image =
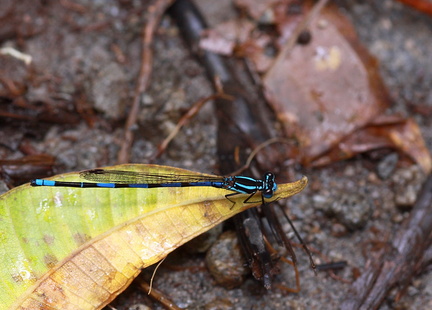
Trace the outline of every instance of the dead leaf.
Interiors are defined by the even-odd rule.
[[[353,157],[357,154],[381,148],[391,148],[399,150],[419,165],[425,172],[429,173],[432,167],[431,158],[428,149],[425,144],[418,125],[412,118],[406,119],[399,116],[383,116],[379,117],[372,123],[348,136],[347,138],[343,140],[328,153],[322,156],[317,160],[313,162],[313,166],[322,166],[337,161]]]
[[[308,164],[329,151],[348,135],[370,122],[378,115],[382,113],[389,104],[389,99],[379,75],[375,60],[354,40],[355,34],[351,31],[352,27],[340,14],[326,13],[321,15],[313,21],[309,29],[312,35],[312,41],[306,45],[295,45],[289,56],[281,65],[272,68],[263,81],[267,98],[274,108],[283,125],[286,135],[296,139],[299,144],[299,160],[304,164]]]

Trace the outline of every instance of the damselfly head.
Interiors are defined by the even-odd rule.
[[[277,188],[277,185],[275,181],[275,176],[273,173],[269,172],[268,172],[263,175],[264,184],[264,188],[262,192],[263,197],[266,198],[271,198],[274,194]]]

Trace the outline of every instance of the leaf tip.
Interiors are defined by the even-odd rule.
[[[282,184],[279,186],[279,190],[277,194],[278,198],[286,198],[294,195],[300,192],[307,186],[308,182],[308,178],[304,175],[301,179],[291,183]]]

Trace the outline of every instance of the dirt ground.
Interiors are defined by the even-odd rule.
[[[27,155],[23,148],[55,156],[57,162],[54,172],[59,173],[115,164],[122,137],[125,116],[139,71],[140,37],[142,22],[141,4],[136,1],[81,1],[75,6],[68,1],[27,3],[22,11],[36,20],[31,29],[21,23],[19,40],[13,29],[3,29],[1,47],[11,46],[33,57],[34,69],[30,75],[21,60],[1,61],[1,69],[13,72],[12,79],[32,82],[26,87],[25,98],[37,109],[48,103],[52,108],[49,121],[0,120],[1,132],[0,158],[12,159]],[[409,214],[410,206],[426,176],[417,165],[398,162],[400,155],[390,150],[381,150],[318,169],[298,169],[311,180],[306,190],[288,201],[289,211],[297,228],[308,244],[334,261],[345,260],[349,266],[338,272],[339,277],[352,281],[355,274],[363,270],[369,256],[367,245],[371,240],[387,241],[393,237]],[[432,95],[430,88],[432,77],[432,18],[394,1],[359,1],[335,1],[353,23],[363,43],[378,60],[383,78],[393,100],[389,113],[397,112],[406,117],[412,117],[419,125],[427,147],[432,150]],[[288,294],[276,288],[266,291],[250,277],[240,287],[230,290],[217,285],[204,266],[204,254],[191,254],[180,249],[174,255],[176,264],[195,269],[160,267],[154,280],[154,286],[168,295],[179,307],[187,309],[336,309],[347,295],[350,285],[332,278],[326,272],[319,272],[317,276],[310,270],[307,257],[298,249],[302,291],[297,294]],[[203,69],[184,44],[174,22],[166,15],[155,35],[153,69],[149,90],[142,96],[135,142],[131,152],[131,162],[144,163],[192,103],[214,92]],[[216,163],[216,122],[213,108],[209,103],[176,137],[157,163],[212,173]],[[413,279],[405,295],[396,305],[393,301],[398,289],[392,291],[380,309],[432,309],[432,274],[428,271]],[[133,285],[113,302],[115,309],[164,309]],[[199,3],[210,24],[236,14],[227,1],[215,2],[207,0]],[[77,117],[73,103],[78,98],[96,110],[94,114],[84,113],[88,118]],[[292,268],[283,265],[275,281],[292,284]],[[13,1],[0,0],[0,7],[13,7]],[[400,201],[408,201],[402,209]]]

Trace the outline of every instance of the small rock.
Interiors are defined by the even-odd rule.
[[[221,235],[219,239],[215,242],[207,252],[206,257],[206,263],[210,272],[215,279],[217,283],[229,289],[236,287],[242,284],[249,271],[245,266],[243,257],[240,250],[236,233],[232,231],[227,231]]]
[[[410,210],[416,201],[417,195],[425,179],[425,175],[418,166],[413,165],[413,166],[406,168],[398,169],[394,174],[391,179],[393,184],[393,188],[395,195],[394,201],[396,206],[400,209],[404,211]]]
[[[400,213],[396,214],[396,215],[392,217],[392,221],[395,223],[399,224],[400,223],[404,220],[404,216],[401,214]]]
[[[127,309],[132,310],[151,310],[151,308],[143,304],[133,304],[135,305],[132,305]]]
[[[408,185],[400,192],[396,191],[395,199],[395,203],[398,208],[402,210],[407,210],[411,209],[414,204],[416,200],[418,190],[419,190],[418,186],[414,185]]]
[[[394,171],[396,167],[396,165],[399,159],[399,157],[397,153],[391,153],[383,158],[378,164],[377,169],[377,173],[380,178],[384,180],[389,178],[392,174]]]
[[[341,237],[347,234],[347,230],[345,226],[339,223],[334,223],[331,227],[331,234],[335,237]]]

